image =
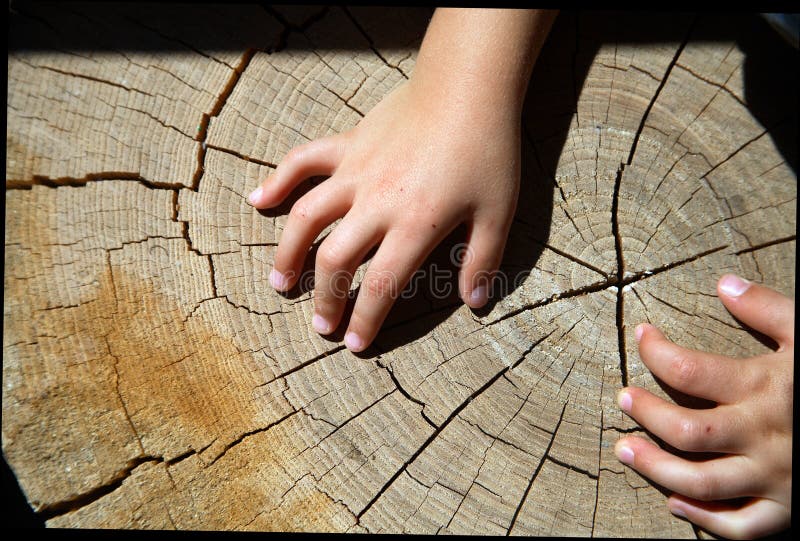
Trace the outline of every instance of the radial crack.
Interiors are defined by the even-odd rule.
[[[567,403],[566,401],[562,408],[558,422],[552,433],[546,449],[542,457],[530,478],[527,486],[513,515],[510,523],[506,532],[506,536],[509,536],[518,518],[520,512],[536,479],[549,455],[551,448],[563,419]]]
[[[597,463],[598,467],[598,474],[595,478],[596,484],[596,490],[593,514],[592,517],[592,537],[594,537],[594,532],[596,521],[596,517],[599,501],[599,485],[601,466],[601,459],[603,439],[603,427],[604,421],[602,407],[599,415],[601,415],[600,422],[600,432],[598,448],[598,459]]]
[[[696,21],[696,15],[691,22],[687,31],[686,35],[676,51],[674,56],[667,68],[663,76],[659,85],[655,91],[653,96],[643,114],[632,144],[627,162],[628,166],[632,163],[639,140],[644,128],[648,117],[653,107],[665,85],[671,73],[689,40],[694,28]]]
[[[312,358],[274,377],[268,381],[258,386],[258,387],[262,387],[274,382],[302,369],[310,365],[342,350],[346,348],[343,344],[336,347]]]
[[[404,79],[409,79],[408,75],[398,66],[389,63],[383,55],[376,48],[372,39],[346,6],[342,6],[342,9],[347,16],[352,22],[357,29],[367,41],[369,44],[370,48],[377,57],[387,66],[397,71]]]
[[[432,428],[436,429],[437,425],[429,418],[425,412],[426,404],[420,400],[414,397],[404,389],[397,379],[391,366],[386,366],[377,361],[376,361],[378,365],[386,370],[393,382],[397,390],[406,398],[412,402],[421,406],[420,413],[423,418]]]
[[[521,313],[565,299],[603,290],[615,285],[617,282],[616,278],[612,278],[593,283],[582,287],[566,291],[525,305],[509,312],[485,324],[486,327],[491,326],[504,320],[518,315]]]
[[[476,398],[490,387],[496,381],[506,373],[519,365],[536,346],[553,334],[554,331],[551,332],[536,341],[522,353],[519,359],[512,364],[508,365],[492,377],[482,386],[465,399],[459,406],[455,408],[442,424],[437,427],[426,440],[404,463],[392,476],[356,516],[357,522],[390,487],[394,482],[421,454],[456,417]]]
[[[788,242],[795,241],[796,239],[796,235],[790,235],[790,236],[777,239],[763,243],[744,249],[734,252],[734,255],[740,255],[760,250],[771,246]]]
[[[268,431],[275,426],[281,423],[292,416],[298,413],[299,409],[290,413],[271,423],[264,427],[255,429],[247,432],[238,437],[238,438],[227,444],[224,447],[220,452],[211,462],[206,465],[206,467],[210,467],[227,453],[232,448],[251,436]]]
[[[117,489],[122,486],[123,482],[131,476],[134,470],[143,464],[150,462],[155,463],[162,463],[164,458],[148,456],[141,456],[129,461],[125,468],[116,473],[111,480],[88,491],[64,500],[41,506],[36,512],[42,519],[46,521],[64,514],[77,510],[90,504],[113,492]]]

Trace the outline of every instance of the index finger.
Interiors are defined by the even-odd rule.
[[[653,325],[643,323],[636,327],[641,359],[654,375],[671,387],[686,394],[720,403],[733,403],[742,393],[742,381],[748,381],[747,373],[750,369],[748,363],[721,355],[684,348],[670,341]]]

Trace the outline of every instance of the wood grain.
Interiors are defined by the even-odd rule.
[[[8,69],[2,421],[2,449],[33,509],[53,527],[672,537],[706,536],[668,512],[662,490],[616,460],[612,448],[621,433],[641,430],[615,406],[615,392],[624,384],[640,385],[669,398],[640,361],[632,333],[636,323],[649,320],[682,345],[743,357],[768,350],[728,314],[715,295],[716,278],[731,271],[794,296],[797,175],[774,137],[792,111],[764,120],[748,102],[747,54],[739,35],[761,28],[757,19],[718,20],[711,15],[561,13],[531,80],[524,118],[522,193],[501,270],[510,278],[502,297],[477,312],[427,286],[395,308],[372,346],[359,356],[311,330],[312,301],[308,287],[278,296],[266,280],[292,200],[272,212],[256,212],[243,198],[295,145],[353,127],[381,98],[409,77],[431,10],[390,8],[165,6],[118,8],[35,4],[14,11]],[[447,262],[452,243],[445,243],[427,263]]]

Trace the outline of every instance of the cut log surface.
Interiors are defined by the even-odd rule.
[[[779,143],[797,111],[755,111],[749,90],[747,36],[769,28],[755,17],[561,13],[531,79],[524,118],[522,192],[502,265],[508,289],[487,308],[473,312],[456,297],[423,286],[414,298],[398,303],[371,348],[354,356],[337,336],[323,338],[310,328],[314,300],[307,288],[283,297],[266,281],[293,196],[276,211],[256,212],[244,199],[295,145],[352,128],[381,98],[408,79],[431,12],[427,9],[315,8],[37,4],[13,10],[8,67],[2,422],[2,450],[33,510],[54,527],[87,527],[686,537],[705,535],[667,511],[666,492],[615,459],[612,448],[621,434],[644,431],[616,407],[615,394],[624,384],[638,385],[673,400],[642,364],[633,335],[634,325],[649,320],[682,346],[741,357],[770,351],[725,310],[716,295],[716,279],[731,271],[794,297],[797,176]],[[447,261],[452,244],[435,252]]]

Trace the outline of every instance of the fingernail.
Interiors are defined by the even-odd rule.
[[[635,338],[638,343],[641,339],[644,332],[644,325],[646,324],[640,324],[636,326],[635,331]]]
[[[253,191],[248,197],[248,201],[251,205],[255,205],[261,198],[262,192],[263,194],[263,187],[259,187]]]
[[[618,399],[618,403],[620,407],[625,413],[629,413],[631,409],[632,403],[632,398],[628,392],[624,392],[624,391],[619,394]]]
[[[348,332],[344,337],[344,341],[347,348],[353,351],[360,351],[363,347],[363,341],[356,333],[352,332]]]
[[[329,322],[323,317],[315,313],[312,319],[312,325],[315,330],[319,333],[323,334],[327,334],[331,331]]]
[[[674,515],[678,517],[685,518],[687,518],[687,516],[684,509],[676,505],[677,506],[671,506],[670,508],[670,512]]]
[[[733,297],[737,297],[744,293],[749,288],[751,284],[750,282],[735,275],[730,274],[725,276],[720,280],[719,289],[727,295]]]
[[[470,294],[470,300],[471,306],[478,308],[483,306],[488,301],[487,289],[485,285],[478,285]]]
[[[625,464],[632,465],[634,460],[634,454],[633,450],[629,447],[623,445],[618,448],[616,453],[619,460]]]
[[[281,273],[274,269],[270,272],[269,281],[273,288],[281,291],[285,290],[287,285],[287,280],[285,276]]]

